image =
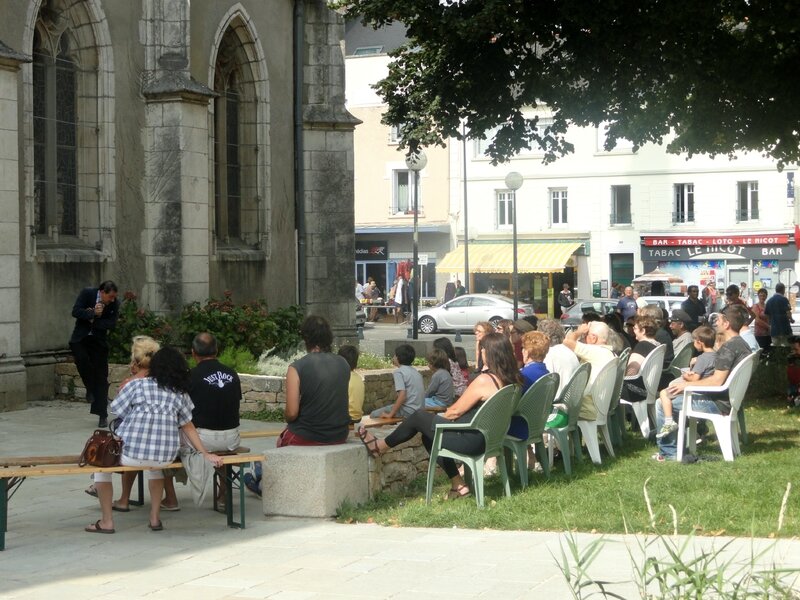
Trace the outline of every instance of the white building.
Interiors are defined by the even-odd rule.
[[[559,315],[554,298],[564,282],[577,289],[576,297],[607,296],[612,282],[625,283],[657,267],[683,278],[685,283],[668,290],[679,294],[691,283],[702,285],[713,279],[719,289],[733,282],[772,289],[779,279],[790,286],[796,279],[797,257],[794,164],[778,173],[775,162],[756,153],[740,153],[736,160],[667,154],[663,146],[649,144],[633,152],[632,145],[621,139],[614,150],[604,151],[605,128],[574,128],[568,133],[576,151],[548,165],[542,164],[542,152],[525,152],[503,165],[493,166],[484,153],[487,140],[449,141],[447,149],[427,148],[428,164],[420,179],[420,252],[428,261],[421,268],[425,284],[422,296],[442,298],[446,282],[462,279],[471,292],[482,292],[493,285],[504,294],[512,294],[512,233],[514,194],[506,188],[505,177],[511,170],[523,174],[523,185],[516,193],[518,267],[521,299],[533,302],[537,314]],[[396,144],[397,132],[379,122],[386,108],[372,86],[388,73],[389,58],[386,53],[404,41],[401,27],[390,27],[377,31],[349,22],[346,35],[346,107],[363,122],[355,132],[355,215],[357,278],[374,277],[380,282],[392,280],[398,261],[410,258],[412,212],[398,208],[412,180]],[[540,112],[540,127],[547,126],[549,114]],[[465,270],[465,242],[468,247],[468,266]]]

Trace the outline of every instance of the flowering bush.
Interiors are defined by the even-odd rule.
[[[123,298],[116,328],[111,331],[109,338],[110,349],[109,358],[111,362],[128,363],[131,339],[136,335],[148,335],[158,340],[164,345],[174,345],[188,351],[194,336],[199,332],[208,331],[217,337],[221,353],[227,348],[245,349],[255,357],[270,349],[282,351],[295,347],[300,342],[299,329],[303,315],[300,307],[292,306],[269,312],[265,301],[259,300],[237,305],[233,302],[231,292],[225,292],[222,302],[211,298],[204,304],[194,302],[185,306],[177,318],[162,317],[149,310],[140,308],[136,301],[136,295],[127,291]]]

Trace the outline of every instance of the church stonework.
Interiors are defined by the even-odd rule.
[[[52,398],[54,365],[67,359],[72,305],[79,290],[108,278],[137,295],[141,304],[164,314],[176,313],[184,304],[231,292],[236,303],[261,298],[274,308],[302,302],[307,312],[327,317],[339,340],[355,338],[353,299],[353,131],[358,122],[344,109],[343,21],[323,0],[141,0],[137,2],[108,2],[101,0],[29,0],[0,24],[0,256],[0,411],[23,407],[25,399]]]

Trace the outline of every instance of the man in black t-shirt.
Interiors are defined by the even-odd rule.
[[[191,384],[190,397],[194,405],[192,421],[203,444],[209,452],[221,452],[234,450],[240,446],[239,421],[239,412],[242,393],[240,381],[237,373],[217,360],[217,340],[212,334],[206,332],[195,335],[192,345],[192,355],[197,364],[190,372]],[[190,480],[197,480],[201,490],[207,481],[202,472],[206,466],[203,462],[198,469],[191,463],[191,455],[185,457],[182,449],[181,456]],[[165,497],[161,506],[162,510],[174,511],[179,509],[173,481],[169,476],[165,481]],[[224,486],[219,486],[216,509],[224,513]],[[219,469],[216,476],[223,476]]]
[[[242,393],[240,381],[237,373],[217,360],[217,341],[211,333],[200,333],[194,339],[192,345],[192,354],[198,365],[191,370],[191,389],[190,396],[194,405],[193,422],[203,443],[210,452],[230,450],[235,450],[239,445],[239,410]]]

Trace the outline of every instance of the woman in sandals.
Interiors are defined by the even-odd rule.
[[[383,440],[379,440],[363,427],[359,427],[358,434],[372,456],[378,456],[388,450],[413,438],[417,433],[421,433],[424,446],[430,452],[437,423],[467,423],[471,421],[481,404],[502,388],[510,384],[521,384],[521,378],[511,344],[505,336],[497,333],[488,333],[481,339],[479,352],[487,368],[475,378],[458,400],[443,413],[435,414],[420,410],[405,419],[397,428]],[[446,432],[443,436],[442,446],[447,449],[475,456],[485,451],[484,435],[475,429],[456,432]],[[453,459],[439,457],[438,462],[452,482],[448,495],[449,499],[460,498],[470,493]]]
[[[111,404],[111,410],[124,419],[117,432],[123,441],[121,466],[162,467],[171,464],[179,452],[180,441],[179,429],[183,431],[191,443],[215,466],[222,466],[222,458],[206,451],[192,422],[193,405],[189,397],[190,379],[189,368],[183,355],[174,348],[166,347],[159,350],[151,359],[149,377],[133,380],[126,385]],[[115,532],[112,513],[113,491],[110,472],[99,472],[94,475],[95,486],[102,513],[101,518],[84,530],[91,533],[111,534]],[[151,497],[149,528],[155,532],[164,528],[159,517],[163,492],[163,474],[161,470],[147,469],[145,473]]]

